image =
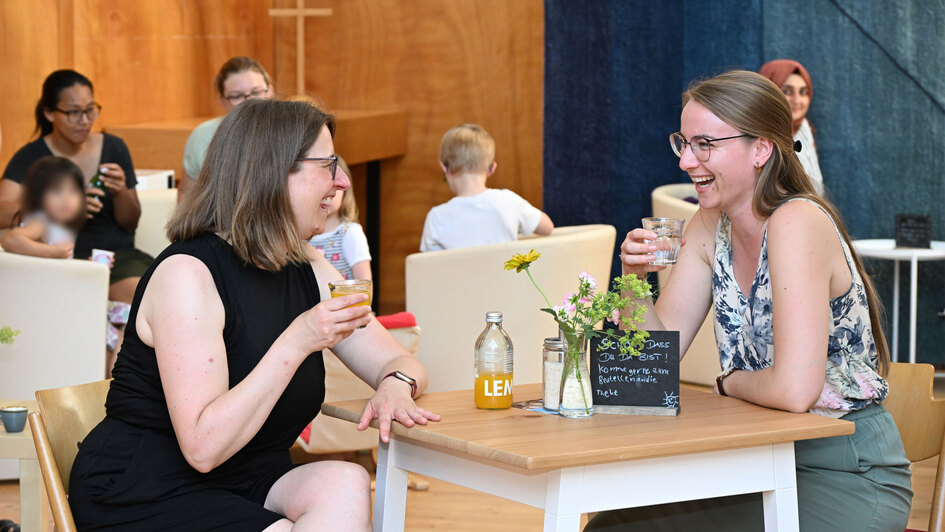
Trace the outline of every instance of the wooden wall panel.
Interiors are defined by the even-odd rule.
[[[335,11],[332,17],[307,19],[306,25],[307,89],[319,96],[329,108],[400,108],[408,112],[408,155],[382,163],[381,300],[383,313],[404,308],[404,258],[418,249],[424,218],[430,208],[452,198],[437,164],[439,139],[450,126],[465,122],[481,123],[496,139],[498,170],[489,183],[491,187],[513,189],[534,204],[541,206],[544,25],[542,0],[308,0],[306,7],[330,7]],[[275,65],[279,86],[293,88],[295,77],[295,20],[276,21]],[[277,7],[293,7],[296,0],[274,0]]]
[[[0,89],[4,102],[0,109],[3,138],[0,165],[5,165],[16,149],[28,140],[32,129],[32,112],[46,74],[58,68],[73,68],[89,77],[95,85],[97,100],[105,107],[95,127],[217,114],[221,112],[212,88],[212,79],[222,62],[234,55],[252,55],[271,71],[274,65],[272,23],[267,13],[273,0],[1,0],[0,5],[0,72]]]
[[[272,0],[72,0],[74,4],[75,69],[90,77],[96,85],[96,97],[104,106],[101,125],[136,123],[222,113],[212,88],[212,80],[221,64],[232,55],[248,55],[257,59],[270,71],[273,65],[272,24],[267,14]]]
[[[0,6],[0,94],[3,102],[0,106],[0,128],[2,132],[2,144],[0,148],[0,162],[4,166],[15,151],[30,138],[34,126],[33,109],[39,97],[42,81],[49,72],[56,69],[59,63],[59,44],[54,33],[58,0],[1,0]]]

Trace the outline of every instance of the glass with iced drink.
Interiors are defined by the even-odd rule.
[[[341,280],[328,283],[332,299],[348,295],[363,294],[367,294],[368,298],[366,301],[349,306],[370,306],[372,301],[373,285],[372,280]],[[367,326],[361,326],[357,329],[362,329]]]
[[[372,299],[372,286],[373,284],[371,280],[341,280],[328,283],[332,299],[342,296],[360,294],[367,294],[369,298],[365,301],[350,306],[370,306]]]
[[[644,229],[654,232],[657,236],[656,240],[644,240],[644,244],[655,245],[657,249],[652,252],[656,258],[650,264],[659,265],[671,265],[676,263],[678,254],[681,244],[684,223],[684,219],[679,219],[656,217],[651,217],[642,219]]]

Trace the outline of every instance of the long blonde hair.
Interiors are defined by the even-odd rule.
[[[342,192],[343,196],[342,204],[339,210],[339,216],[342,221],[357,223],[359,222],[359,211],[354,193],[352,184],[347,189]],[[352,183],[353,181],[350,170],[344,159],[339,154],[338,159],[338,165],[349,178]]]
[[[780,206],[793,198],[804,198],[822,207],[834,221],[849,250],[856,268],[862,279],[867,297],[872,331],[877,352],[879,371],[884,376],[888,370],[890,355],[883,328],[883,307],[872,282],[855,250],[838,210],[831,202],[817,195],[795,152],[792,131],[793,120],[789,105],[780,88],[767,78],[756,73],[742,70],[733,70],[707,80],[693,82],[683,95],[683,106],[692,100],[704,106],[716,116],[742,133],[752,137],[769,139],[774,146],[772,154],[761,170],[753,194],[753,210],[766,219]],[[812,146],[801,146],[801,149],[812,149]]]
[[[305,156],[325,125],[334,136],[334,117],[307,103],[270,100],[249,100],[235,108],[225,116],[211,142],[199,177],[192,191],[186,195],[167,225],[168,238],[172,241],[189,240],[214,231],[226,235],[238,256],[247,263],[269,270],[279,270],[291,263],[304,263],[308,261],[290,203],[287,184],[289,174],[299,171],[297,158]]]

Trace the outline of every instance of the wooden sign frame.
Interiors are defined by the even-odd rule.
[[[676,416],[680,413],[679,396],[679,365],[679,331],[649,331],[650,336],[646,341],[639,357],[620,354],[619,345],[609,338],[600,336],[591,340],[589,350],[589,365],[595,414],[651,415]]]

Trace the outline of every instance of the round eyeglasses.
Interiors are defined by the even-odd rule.
[[[83,115],[87,118],[89,122],[93,122],[99,115],[102,109],[101,105],[97,103],[95,103],[83,110],[65,110],[57,108],[53,108],[52,111],[61,113],[66,115],[68,122],[74,124],[80,122]]]
[[[253,89],[250,93],[231,93],[223,97],[232,105],[237,105],[249,99],[257,99],[265,97],[269,93],[269,88],[267,85],[264,89],[259,87]]]
[[[687,140],[679,131],[668,136],[674,153],[681,158],[683,152],[687,146],[690,148],[695,158],[701,162],[707,162],[711,154],[711,150],[717,147],[713,144],[721,141],[745,137],[753,138],[753,135],[743,134],[734,136],[719,138],[710,138],[702,136],[695,136],[691,140]]]

